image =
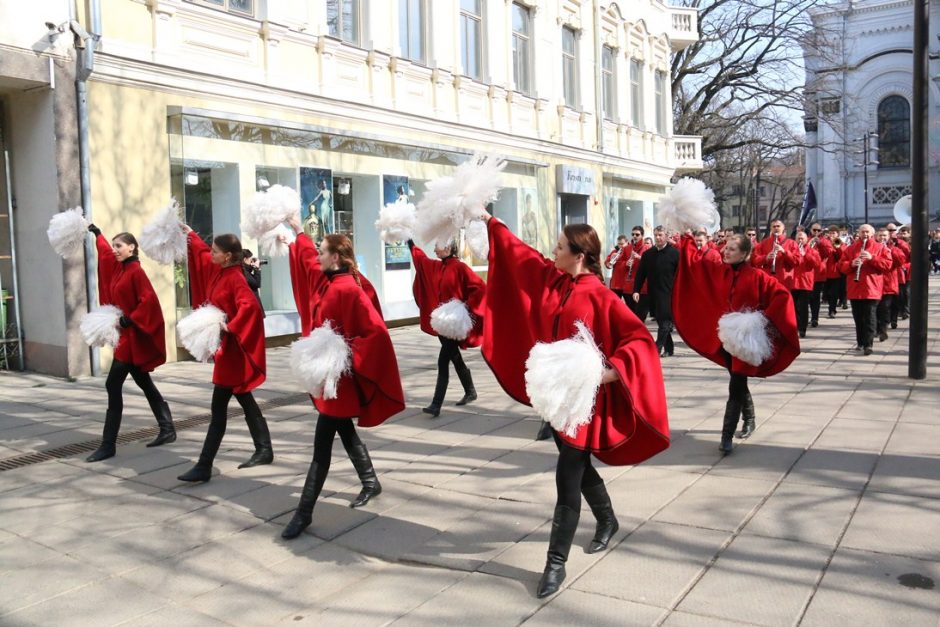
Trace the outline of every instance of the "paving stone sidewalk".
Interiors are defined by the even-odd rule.
[[[505,396],[475,350],[467,355],[481,399],[459,409],[456,376],[443,414],[435,420],[421,413],[433,390],[438,342],[414,328],[392,330],[409,408],[380,428],[359,430],[371,451],[385,492],[362,510],[347,507],[359,490],[357,477],[340,444],[312,525],[299,539],[288,543],[278,538],[298,499],[312,450],[314,412],[290,379],[287,348],[269,350],[269,379],[256,395],[265,405],[277,456],[274,465],[236,470],[252,449],[243,419],[231,418],[211,483],[191,487],[175,479],[198,455],[206,425],[183,430],[175,444],[148,450],[141,441],[121,446],[115,459],[86,465],[82,454],[0,472],[0,625],[438,625],[447,624],[516,625],[937,624],[940,609],[940,288],[931,289],[928,380],[907,379],[907,321],[867,358],[849,350],[855,335],[848,310],[810,330],[802,356],[780,377],[751,381],[759,428],[726,459],[717,452],[728,375],[679,344],[676,356],[664,360],[673,439],[671,449],[638,467],[601,467],[622,525],[609,551],[591,556],[583,551],[593,533],[593,518],[585,504],[563,591],[539,601],[533,593],[544,562],[554,498],[554,444],[533,441],[539,423],[530,410]],[[31,374],[1,374],[0,379],[0,460],[99,438],[106,404],[102,377],[69,382]],[[178,420],[208,414],[210,366],[188,362],[165,365],[154,376]],[[154,425],[145,400],[129,379],[125,388],[124,433]]]

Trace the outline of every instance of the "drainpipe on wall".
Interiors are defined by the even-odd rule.
[[[594,0],[593,5],[593,23],[595,71],[594,82],[597,147],[598,152],[602,153],[604,145],[603,138],[603,122],[604,118],[602,108],[602,94],[603,90],[602,79],[602,46],[600,28],[600,8],[598,0]]]

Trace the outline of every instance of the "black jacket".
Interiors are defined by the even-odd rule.
[[[259,291],[261,286],[261,273],[260,269],[246,264],[242,264],[243,271],[247,282],[250,288],[253,292],[258,301],[259,305],[261,305],[261,299]],[[262,307],[262,313],[263,311],[263,305]]]
[[[657,320],[672,320],[671,304],[672,292],[680,257],[680,253],[676,247],[668,242],[661,250],[654,246],[644,253],[641,258],[634,285],[634,293],[639,293],[645,283],[648,284],[647,290],[650,303],[650,311]]]

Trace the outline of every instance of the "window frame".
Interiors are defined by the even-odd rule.
[[[518,2],[512,2],[510,20],[510,43],[513,83],[516,91],[531,97],[534,92],[534,85],[532,68],[534,60],[534,50],[533,43],[534,39],[532,13],[530,7]],[[517,10],[519,15],[524,16],[526,32],[516,31],[514,23]],[[519,59],[518,50],[524,50],[524,58]],[[522,46],[517,48],[517,42],[522,42]]]
[[[657,133],[664,137],[667,133],[667,127],[666,86],[666,73],[660,70],[656,70],[654,74],[655,117],[655,121]]]
[[[645,125],[644,120],[643,93],[643,78],[644,64],[642,60],[635,58],[631,58],[630,63],[630,103],[631,107],[630,116],[631,125],[637,129],[644,130]]]
[[[258,8],[259,0],[247,0],[250,4],[250,10],[246,11],[231,8],[231,0],[220,0],[216,1],[210,0],[185,0],[192,4],[224,12],[233,15],[255,19]]]
[[[561,48],[562,60],[562,78],[563,96],[566,106],[575,109],[580,109],[580,80],[578,63],[579,59],[579,40],[578,31],[565,24],[562,28],[562,44]],[[569,34],[572,49],[569,53],[566,49],[566,38]]]
[[[902,169],[911,167],[911,142],[912,138],[911,127],[911,103],[907,98],[899,94],[891,94],[882,99],[878,104],[876,111],[878,146],[878,169]],[[887,118],[883,110],[886,104],[893,101],[904,102],[906,115],[902,117]],[[885,137],[888,132],[898,130],[898,127],[906,137],[906,140],[886,141]],[[891,160],[885,159],[887,154]],[[899,158],[903,154],[904,159]],[[905,145],[907,150],[902,149]],[[891,127],[886,128],[890,123]]]
[[[326,0],[328,36],[335,38],[358,47],[361,46],[362,34],[362,13],[363,5],[362,0]],[[346,18],[345,5],[347,1],[351,2],[354,6],[354,16],[348,20],[352,23],[353,33],[353,39],[347,39],[344,35],[347,20]],[[338,8],[337,13],[337,31],[335,34],[329,21],[329,14],[331,1],[336,3]]]
[[[613,120],[617,120],[617,75],[616,71],[617,65],[617,54],[615,49],[611,46],[603,45],[601,55],[601,95],[602,115],[604,119]],[[606,69],[605,64],[609,58],[610,67]]]
[[[481,82],[485,73],[484,62],[485,13],[486,9],[484,0],[475,0],[479,7],[479,13],[473,13],[463,7],[463,0],[459,4],[458,20],[460,35],[460,49],[462,70],[463,74]],[[475,55],[476,72],[471,72],[466,61],[470,58],[469,41],[467,34],[467,24],[475,22],[476,30],[476,38]]]
[[[427,0],[400,0],[399,7],[399,45],[402,58],[425,66],[429,65],[429,39],[428,35],[429,7]],[[419,8],[419,22],[417,26],[420,45],[420,54],[414,55],[411,49],[412,31],[411,8]],[[404,24],[405,32],[401,31]],[[404,10],[405,15],[401,14]]]

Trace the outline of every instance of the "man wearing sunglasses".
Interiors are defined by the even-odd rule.
[[[632,295],[641,257],[650,248],[644,238],[645,232],[642,226],[634,226],[631,232],[631,241],[626,247],[623,254],[624,262],[628,267],[625,277],[623,291],[625,303],[641,321],[645,322],[649,309],[647,287],[643,285],[639,301],[634,301]]]
[[[809,296],[810,316],[810,327],[817,328],[822,298],[826,283],[826,269],[827,261],[832,254],[833,250],[832,242],[824,235],[821,223],[813,223],[810,227],[809,234],[809,247],[813,249],[818,253],[820,260],[814,274],[813,289]]]

